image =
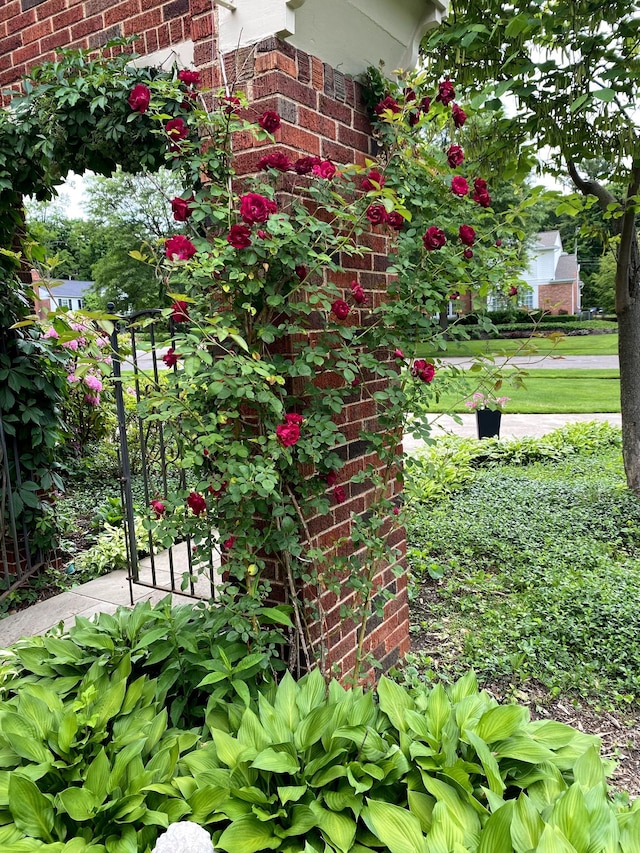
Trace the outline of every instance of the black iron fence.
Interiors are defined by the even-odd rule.
[[[175,346],[172,323],[166,320],[159,309],[149,309],[120,318],[111,336],[114,390],[118,428],[120,478],[127,557],[133,604],[133,584],[199,598],[214,598],[219,568],[218,553],[211,536],[208,559],[205,564],[195,564],[193,558],[193,543],[188,535],[180,536],[168,547],[160,546],[154,537],[153,528],[140,534],[141,517],[153,518],[151,501],[162,500],[170,493],[186,489],[186,472],[182,462],[182,450],[187,439],[180,435],[179,424],[173,423],[168,431],[161,420],[152,419],[144,412],[148,396],[162,391],[164,375],[177,367],[169,367],[162,361],[168,347]],[[143,560],[140,554],[149,554]],[[107,309],[113,313],[112,304]]]

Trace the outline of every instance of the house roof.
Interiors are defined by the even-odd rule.
[[[561,246],[559,230],[551,230],[553,231],[539,232],[537,236],[539,245],[545,248],[551,248],[560,243]]]
[[[574,254],[562,254],[559,259],[556,267],[554,279],[556,281],[574,281],[578,276],[578,269],[577,256]]]
[[[54,298],[82,298],[86,292],[93,283],[93,281],[67,280],[54,280],[49,287]],[[48,288],[40,285],[41,296],[48,296]]]

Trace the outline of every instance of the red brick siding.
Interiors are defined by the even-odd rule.
[[[543,285],[539,286],[538,291],[538,305],[540,309],[544,310],[556,315],[561,312],[574,313],[578,308],[579,291],[577,282],[568,283]]]

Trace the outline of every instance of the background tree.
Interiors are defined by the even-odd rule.
[[[638,193],[640,189],[640,142],[636,120],[640,71],[640,0],[615,0],[603,4],[597,0],[516,0],[508,5],[499,0],[452,0],[449,21],[425,40],[424,49],[433,78],[451,75],[459,89],[475,94],[475,106],[502,107],[501,98],[510,93],[517,103],[512,116],[501,116],[487,142],[496,159],[508,139],[524,146],[529,139],[549,150],[549,170],[570,180],[580,196],[595,198],[608,225],[608,240],[613,244],[616,258],[615,306],[619,327],[619,342],[623,452],[628,486],[640,494],[640,257],[637,230]],[[591,176],[584,168],[585,160],[600,162],[599,175]],[[622,187],[622,192],[613,192],[613,185]]]

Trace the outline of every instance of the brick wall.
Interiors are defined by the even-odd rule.
[[[194,60],[206,87],[228,81],[232,89],[245,87],[254,115],[272,108],[282,116],[282,126],[276,133],[276,144],[256,146],[252,138],[240,136],[235,140],[240,174],[254,171],[260,155],[279,148],[294,156],[304,153],[331,159],[337,164],[354,162],[362,165],[374,146],[358,83],[319,59],[274,38],[224,57],[224,70],[216,66],[216,44],[211,0],[90,0],[8,0],[0,10],[0,86],[15,84],[30,66],[54,57],[55,47],[97,47],[116,35],[140,34],[137,51],[144,55],[191,38],[194,43]],[[365,648],[388,670],[408,649],[408,604],[405,575],[401,566],[379,566],[375,580],[378,597],[386,590],[395,597],[384,604],[384,617],[373,616],[368,620]],[[376,407],[370,396],[379,386],[379,381],[365,376],[362,385],[354,389],[338,420],[344,439],[339,451],[346,464],[341,475],[341,484],[370,463],[381,469],[380,461],[359,438],[361,428],[376,428]],[[365,483],[349,485],[346,502],[333,507],[329,515],[309,520],[314,540],[332,556],[337,539],[344,537],[338,553],[347,554],[350,546],[351,514],[367,512],[374,493]],[[352,279],[357,277],[375,307],[384,298],[387,282],[387,241],[383,234],[366,234],[362,239],[372,252],[360,258],[342,259],[347,272],[336,282],[347,290]],[[346,675],[354,664],[357,625],[341,618],[340,607],[351,600],[348,593],[343,598],[322,590],[323,627],[330,632],[330,649],[327,663],[340,675]],[[388,543],[398,549],[402,564],[405,548],[405,531],[388,520]],[[319,376],[317,382],[332,382],[332,376]],[[316,590],[302,591],[309,598]],[[400,485],[393,481],[393,488],[399,492]]]
[[[557,314],[563,312],[574,313],[577,309],[579,304],[578,300],[579,296],[578,286],[577,282],[570,283],[568,282],[561,284],[540,285],[538,289],[538,305],[540,309],[548,311],[552,314]]]
[[[210,68],[212,64],[213,4],[210,0],[75,0],[4,0],[0,7],[0,86],[6,87],[18,81],[30,67],[43,61],[54,59],[57,47],[94,48],[101,46],[111,38],[136,34],[142,37],[134,46],[139,54],[148,54],[190,39],[196,43],[196,63]]]

